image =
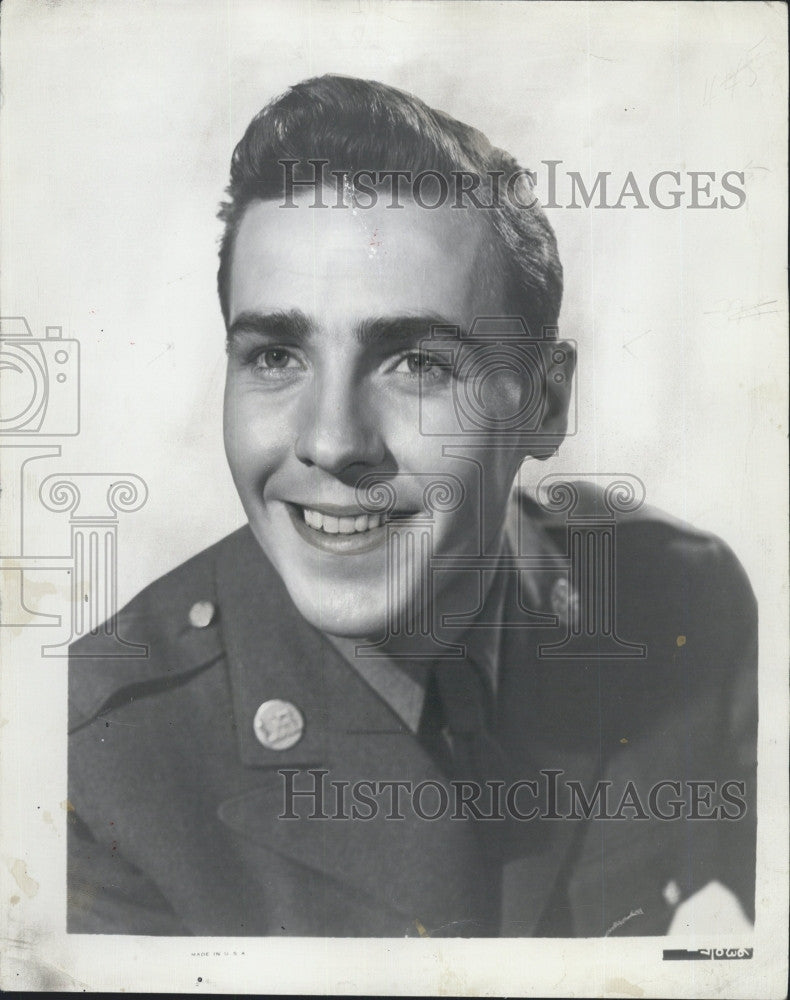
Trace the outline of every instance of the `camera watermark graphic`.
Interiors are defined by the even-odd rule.
[[[545,325],[534,336],[521,316],[483,316],[475,318],[468,330],[453,325],[433,325],[429,337],[420,342],[420,349],[431,365],[420,382],[420,434],[465,442],[470,440],[495,447],[519,442],[532,451],[539,448],[556,450],[565,438],[577,432],[577,398],[573,375],[576,352],[576,342],[558,339],[558,327]],[[453,374],[450,383],[456,422],[454,428],[439,420],[431,405],[431,370],[444,369]],[[553,395],[563,386],[568,394],[566,424],[560,434],[546,423]]]
[[[619,635],[617,624],[616,537],[618,517],[635,512],[644,503],[645,487],[638,477],[622,474],[548,475],[539,484],[534,502],[556,530],[559,518],[566,524],[564,548],[541,548],[523,537],[524,520],[516,518],[514,530],[495,530],[512,477],[510,462],[528,456],[544,458],[554,454],[566,436],[577,431],[577,402],[573,379],[577,345],[558,339],[556,327],[545,327],[534,337],[520,316],[477,316],[468,330],[436,324],[419,344],[419,431],[436,458],[435,474],[366,474],[357,483],[357,502],[365,512],[385,514],[388,623],[382,638],[356,647],[356,655],[430,658],[465,657],[467,645],[458,638],[473,631],[536,628],[556,630],[558,640],[538,645],[540,658],[645,658],[648,649],[637,637]],[[448,579],[466,581],[456,590],[454,606],[443,597]],[[540,602],[536,580],[552,579],[549,600]],[[448,518],[463,526],[449,544]],[[488,599],[498,582],[504,581],[502,600]],[[465,592],[466,607],[458,607],[459,590]]]
[[[79,360],[79,341],[62,337],[62,327],[47,326],[45,339],[35,339],[25,317],[0,318],[0,378],[3,382],[0,397],[0,435],[72,436],[79,433],[80,401]]]
[[[61,616],[42,612],[30,607],[25,594],[26,576],[33,573],[66,574],[70,577],[70,633],[65,641],[41,646],[42,656],[67,656],[69,644],[80,637],[84,640],[75,656],[147,656],[147,647],[127,642],[116,632],[119,514],[139,510],[147,500],[147,485],[136,474],[74,473],[47,474],[36,489],[38,465],[32,463],[61,457],[61,446],[49,439],[80,434],[80,345],[77,339],[64,337],[61,326],[47,326],[45,338],[35,338],[25,317],[0,318],[0,446],[3,464],[3,552],[0,558],[0,579],[3,599],[0,628],[61,627]],[[43,511],[70,514],[70,551],[66,554],[29,551],[30,526]]]

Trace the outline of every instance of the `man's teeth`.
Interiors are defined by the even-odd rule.
[[[383,520],[383,516],[379,514],[363,514],[356,516],[344,516],[340,517],[327,515],[304,507],[304,520],[312,528],[332,534],[348,534],[365,532],[380,526]]]

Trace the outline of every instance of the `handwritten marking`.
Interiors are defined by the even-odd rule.
[[[727,71],[722,78],[719,74],[715,74],[704,82],[703,106],[710,106],[724,91],[728,91],[733,101],[735,90],[740,87],[753,88],[757,82],[758,78],[757,66],[769,54],[764,50],[756,52],[765,40],[765,37],[748,49],[745,55],[741,57],[735,67]]]

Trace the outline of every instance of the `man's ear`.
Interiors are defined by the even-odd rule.
[[[576,364],[576,348],[574,343],[560,340],[544,345],[543,354],[546,373],[545,380],[545,404],[540,425],[536,430],[531,443],[527,441],[525,453],[537,459],[544,460],[554,455],[562,444],[567,432],[570,408],[573,398],[573,380]]]

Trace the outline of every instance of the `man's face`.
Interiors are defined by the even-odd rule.
[[[398,546],[389,569],[406,584],[388,589],[387,534],[395,532],[404,537],[420,518],[431,520],[433,555],[473,554],[492,544],[500,532],[509,491],[521,456],[514,445],[492,452],[479,449],[482,441],[463,441],[454,399],[452,371],[418,350],[436,322],[468,328],[476,316],[502,313],[502,286],[487,246],[483,220],[469,210],[425,210],[408,201],[401,209],[310,208],[312,194],[288,210],[271,201],[251,203],[241,222],[234,247],[229,286],[229,354],[225,399],[225,447],[234,480],[255,537],[280,574],[301,614],[319,629],[340,636],[379,637],[391,614],[404,608],[421,583],[413,578],[408,544]],[[394,487],[396,499],[389,525],[364,511],[356,488],[362,477],[372,475]],[[516,410],[522,387],[514,372],[504,370],[486,379],[487,412]],[[465,499],[455,510],[431,512],[424,489],[445,474],[460,482]],[[460,578],[449,571],[435,577],[436,599],[451,598]],[[463,444],[464,459],[443,454],[443,444]],[[429,437],[421,433],[420,407],[433,432]],[[485,471],[485,490],[479,484],[481,466]],[[471,610],[472,604],[442,610]]]

